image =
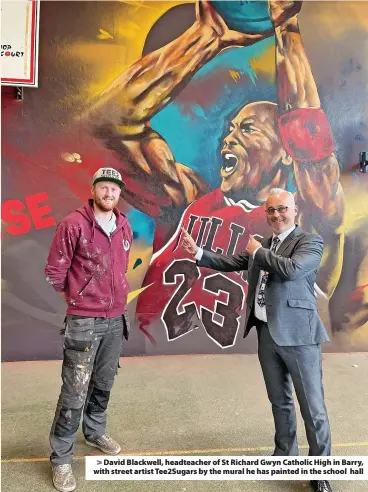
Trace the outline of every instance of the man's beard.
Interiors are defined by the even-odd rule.
[[[259,201],[258,196],[260,191],[270,185],[270,183],[281,169],[281,173],[280,184],[275,183],[272,187],[283,187],[283,183],[286,183],[285,189],[287,189],[287,185],[292,181],[293,169],[294,169],[292,165],[287,166],[283,164],[281,158],[273,168],[269,174],[264,174],[256,188],[250,188],[245,184],[241,189],[235,190],[232,189],[224,193],[225,196],[232,199],[236,202],[242,200],[246,200],[252,204],[257,205],[264,203],[264,202]]]
[[[94,201],[97,208],[104,212],[112,211],[116,205],[117,204],[116,200],[114,200],[108,203],[105,202],[101,199],[96,199],[96,197]]]

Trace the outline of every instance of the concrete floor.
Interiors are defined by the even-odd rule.
[[[271,455],[273,439],[273,420],[257,358],[253,355],[194,355],[190,356],[168,356],[125,358],[121,360],[122,367],[115,383],[109,408],[108,431],[122,446],[122,455]],[[60,361],[36,362],[2,363],[2,492],[53,492],[49,460],[48,434],[60,388]],[[368,427],[367,420],[368,398],[368,354],[324,354],[324,385],[333,437],[333,454],[341,456],[368,456]],[[308,492],[310,488],[307,482],[285,481],[109,481],[84,481],[84,456],[100,454],[86,445],[79,433],[75,450],[74,472],[77,480],[77,491],[87,491],[168,492],[247,491],[258,492]],[[366,481],[333,481],[334,492],[362,492],[368,490]],[[307,453],[305,434],[299,417],[299,442],[302,455]]]

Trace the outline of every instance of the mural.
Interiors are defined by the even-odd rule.
[[[242,339],[247,285],[246,273],[220,273],[200,268],[181,249],[181,226],[187,229],[202,248],[230,254],[243,250],[251,233],[261,237],[269,234],[262,205],[271,187],[281,187],[294,192],[299,209],[298,223],[306,230],[321,233],[325,243],[325,253],[315,288],[322,317],[333,339],[324,349],[331,351],[368,350],[368,176],[358,171],[358,153],[367,149],[367,64],[356,46],[368,41],[368,32],[363,20],[368,11],[368,2],[327,2],[206,2],[125,2],[46,2],[41,6],[40,43],[40,89],[26,90],[23,102],[15,101],[9,88],[2,91],[3,202],[2,207],[3,245],[2,293],[3,311],[3,360],[60,358],[60,335],[64,306],[44,280],[43,267],[56,223],[88,198],[90,178],[100,165],[113,166],[124,175],[126,183],[120,208],[129,216],[135,239],[129,269],[131,318],[136,327],[126,347],[126,354],[254,352],[256,348],[255,336]]]

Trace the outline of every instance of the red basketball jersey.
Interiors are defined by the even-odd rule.
[[[182,239],[182,226],[192,235],[197,245],[206,250],[222,254],[231,255],[245,250],[250,234],[255,235],[258,239],[270,234],[265,218],[264,208],[255,206],[244,200],[236,203],[224,196],[219,188],[191,203],[184,212],[176,231],[166,245],[153,255],[142,286],[149,286],[139,297],[136,313],[141,329],[149,333],[149,324],[161,318],[162,327],[167,333],[168,340],[173,340],[186,334],[196,328],[203,329],[220,347],[229,347],[234,345],[244,311],[247,291],[247,272],[217,272],[196,265],[196,261],[184,251],[181,245]]]

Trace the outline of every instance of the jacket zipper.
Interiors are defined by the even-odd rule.
[[[112,254],[112,248],[111,243],[112,245],[111,237],[112,236],[108,237],[109,241],[110,262],[111,264],[111,299],[109,307],[108,307],[106,315],[107,315],[109,310],[112,308],[114,299],[114,275],[113,271]]]
[[[118,228],[116,228],[109,237],[97,222],[97,225],[104,234],[108,237],[109,245],[110,258],[111,268],[111,277],[112,281],[111,286],[111,299],[110,304],[106,311],[106,318],[107,318],[109,310],[112,308],[114,300],[114,275],[113,271],[112,254],[112,248],[111,244],[112,244],[111,238],[118,230]]]

